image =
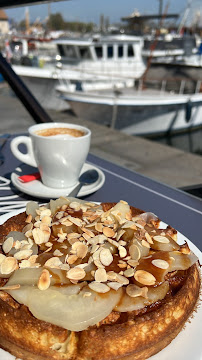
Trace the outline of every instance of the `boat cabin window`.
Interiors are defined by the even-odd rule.
[[[112,45],[108,45],[107,48],[107,56],[108,58],[112,58],[113,56],[113,46]]]
[[[81,59],[91,59],[91,56],[89,47],[79,46],[79,50]]]
[[[95,49],[95,53],[96,51],[97,58],[99,58],[99,59],[103,57],[103,50],[102,46],[96,46]]]
[[[132,44],[128,45],[128,57],[133,57],[134,55],[134,50],[132,45],[130,45]]]
[[[124,57],[123,56],[123,45],[118,45],[118,58]]]
[[[62,45],[58,44],[58,49],[61,56],[64,57],[65,55],[64,47]]]
[[[67,45],[57,44],[59,52],[62,57],[66,57],[71,59],[75,59],[77,58],[76,54],[75,47],[71,45]]]

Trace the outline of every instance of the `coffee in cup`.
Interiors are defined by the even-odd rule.
[[[44,123],[31,126],[28,130],[30,136],[18,136],[11,141],[11,149],[14,155],[21,161],[31,166],[38,167],[42,181],[46,186],[54,188],[67,188],[75,186],[78,180],[82,167],[83,166],[89,151],[90,146],[91,132],[88,128],[78,125],[63,123]],[[19,144],[24,144],[27,149],[27,153],[23,154],[19,149]]]
[[[36,131],[36,135],[48,137],[48,136],[65,135],[63,134],[75,137],[79,137],[84,135],[86,134],[82,131],[78,129],[72,128],[63,128],[57,127],[59,128],[48,128]]]

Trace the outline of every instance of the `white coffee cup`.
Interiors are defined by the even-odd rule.
[[[41,176],[42,181],[46,186],[54,188],[66,188],[73,187],[78,181],[80,172],[88,154],[90,146],[91,132],[88,128],[78,125],[66,123],[44,123],[31,126],[28,130],[30,136],[18,136],[11,141],[11,150],[15,157],[27,164],[38,168]],[[19,144],[25,144],[28,153],[24,154],[19,150]],[[58,134],[56,132],[70,132],[71,134],[62,133]],[[78,137],[74,137],[77,132]],[[51,131],[54,135],[50,136]]]

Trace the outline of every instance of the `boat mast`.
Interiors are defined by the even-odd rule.
[[[191,5],[191,0],[188,0],[187,3],[186,9],[185,10],[181,21],[178,28],[178,34],[180,34],[182,29],[185,24],[190,11]]]
[[[162,14],[163,4],[163,0],[159,0],[159,17],[160,15],[159,21],[159,25],[161,22]]]

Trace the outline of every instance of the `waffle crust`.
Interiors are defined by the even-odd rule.
[[[198,265],[194,264],[188,271],[181,287],[173,296],[169,296],[151,311],[146,311],[144,314],[136,316],[126,316],[114,322],[109,320],[107,324],[101,324],[80,332],[72,332],[46,322],[36,319],[30,312],[27,307],[16,302],[11,296],[0,290],[0,346],[18,358],[25,360],[113,360],[117,359],[122,360],[143,360],[155,354],[167,346],[177,335],[182,329],[190,316],[196,308],[197,301],[199,297],[201,279],[200,278]],[[20,231],[24,225],[26,214],[20,214],[7,221],[4,225],[0,226],[0,233],[1,237],[14,230]],[[137,209],[133,209],[134,214],[142,212]]]

